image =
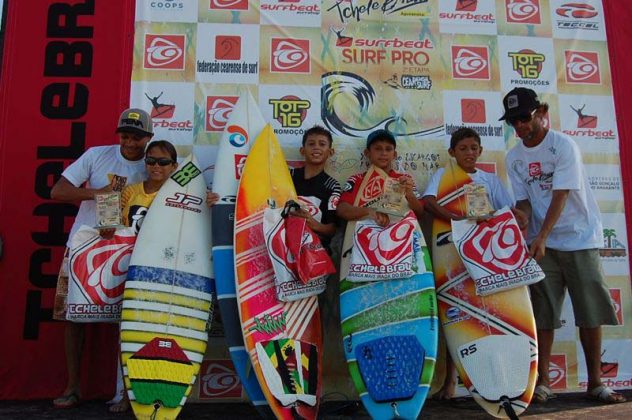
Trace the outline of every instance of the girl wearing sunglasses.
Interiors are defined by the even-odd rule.
[[[123,225],[133,227],[137,234],[141,227],[142,221],[158,191],[165,182],[177,167],[177,153],[175,147],[169,142],[165,140],[160,140],[149,143],[147,147],[145,155],[145,167],[147,175],[147,179],[140,183],[129,185],[122,190],[121,200]]]

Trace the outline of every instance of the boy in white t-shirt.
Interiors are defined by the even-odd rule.
[[[119,145],[93,147],[89,149],[63,172],[61,177],[51,190],[51,198],[59,201],[76,203],[81,202],[80,207],[69,235],[68,246],[72,237],[81,225],[96,226],[96,212],[94,199],[96,194],[116,190],[120,191],[125,185],[141,182],[146,178],[144,158],[146,146],[153,135],[153,125],[150,115],[143,110],[131,108],[126,110],[121,114],[116,132],[119,139]],[[67,363],[68,381],[63,394],[52,402],[56,408],[74,408],[80,401],[80,366],[84,335],[84,325],[80,323],[66,322],[65,337],[65,350]],[[114,405],[110,411],[123,411],[127,408]]]
[[[461,127],[452,134],[448,151],[449,155],[455,159],[458,166],[468,174],[474,183],[485,186],[490,203],[495,211],[506,206],[511,208],[518,222],[522,226],[526,225],[526,219],[525,214],[513,207],[514,203],[509,193],[500,180],[495,174],[489,173],[476,168],[476,163],[482,152],[481,139],[477,132],[470,128]],[[454,214],[439,204],[436,199],[440,182],[446,168],[440,168],[433,175],[423,195],[426,209],[436,217],[446,220],[460,220],[466,217]],[[457,372],[449,352],[446,352],[446,376],[442,387],[436,394],[435,398],[442,399],[451,399],[454,395],[457,382]]]
[[[569,136],[547,128],[544,123],[549,104],[541,103],[533,89],[515,88],[506,95],[503,101],[505,112],[501,118],[513,127],[521,142],[509,151],[506,157],[506,165],[518,207],[530,216],[527,239],[530,253],[539,263],[546,275],[544,280],[530,286],[531,296],[538,333],[538,381],[534,393],[534,401],[544,402],[553,396],[549,380],[549,365],[555,329],[561,327],[560,314],[566,290],[568,290],[585,357],[588,380],[587,397],[606,403],[617,403],[625,401],[625,397],[601,383],[601,325],[618,325],[611,298],[605,282],[598,250],[604,243],[600,211],[587,180],[579,148]]]

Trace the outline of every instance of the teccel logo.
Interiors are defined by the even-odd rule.
[[[271,38],[271,47],[270,68],[271,72],[298,73],[304,73],[309,74],[311,70],[310,61],[310,41],[306,39],[278,38]]]
[[[505,0],[506,7],[507,21],[509,23],[517,23],[540,24],[541,22],[539,0]]]
[[[186,35],[145,34],[145,42],[144,69],[157,69],[184,70],[185,65],[184,54],[186,39]]]
[[[464,46],[454,45],[451,47],[452,59],[452,75],[454,79],[465,79],[486,80],[490,79],[489,57],[488,48],[485,46]]]
[[[598,12],[592,5],[584,3],[567,3],[562,5],[556,9],[556,14],[559,16],[568,18],[570,17],[578,19],[587,19],[595,17],[598,15]]]
[[[599,57],[597,52],[585,51],[581,51],[565,50],[565,69],[566,81],[567,83],[590,84],[601,84],[599,65]]]

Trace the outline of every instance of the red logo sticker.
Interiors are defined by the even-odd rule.
[[[206,131],[223,131],[228,121],[230,115],[239,97],[237,96],[208,96],[206,103],[206,123],[205,121]]]
[[[303,73],[309,74],[311,70],[310,61],[310,40],[306,39],[278,38],[271,38],[271,47],[270,68],[272,72]]]
[[[231,360],[203,360],[200,370],[200,376],[199,399],[227,398],[239,398],[242,394],[242,385],[239,377],[236,372],[233,364]]]
[[[529,176],[537,176],[541,175],[541,163],[539,162],[531,162],[533,163],[529,163]]]
[[[532,24],[541,24],[540,7],[539,0],[505,0],[506,7],[507,21],[509,23]]]
[[[551,354],[550,359],[549,370],[550,384],[552,389],[567,389],[567,360],[565,354]]]
[[[410,239],[415,227],[409,219],[405,218],[397,223],[383,229],[372,226],[362,226],[357,231],[357,240],[353,242],[360,246],[360,251],[367,262],[374,266],[384,265],[385,266],[394,265],[402,262],[411,253],[411,243]],[[383,246],[388,243],[388,247]]]
[[[234,155],[235,171],[235,178],[236,180],[240,180],[243,173],[243,169],[246,161],[247,155],[237,154]]]
[[[575,109],[572,105],[571,108],[578,116],[577,121],[577,128],[596,128],[598,123],[598,117],[595,115],[587,115],[583,113],[583,111],[586,105],[585,104],[580,107],[576,108]]]
[[[476,11],[477,5],[477,0],[457,0],[456,3],[455,10],[458,11]]]
[[[452,59],[452,77],[455,79],[465,79],[486,80],[490,80],[490,70],[488,48],[484,46],[462,46],[454,45],[451,47]]]
[[[565,66],[566,82],[569,83],[594,84],[601,84],[599,64],[599,56],[597,52],[583,51],[579,51],[565,50]]]
[[[485,123],[486,121],[485,101],[482,99],[477,99],[461,98],[461,118],[463,123]]]
[[[210,0],[209,9],[212,10],[236,10],[234,11],[240,10],[242,11],[249,10],[249,4],[248,0]]]
[[[612,300],[619,325],[624,325],[624,322],[622,310],[621,293],[621,289],[617,288],[609,288],[610,295]]]
[[[161,103],[160,98],[162,96],[163,92],[156,96],[153,96],[145,92],[145,96],[149,99],[152,104],[151,117],[154,119],[172,119],[176,108],[175,104],[171,104]]]
[[[144,68],[149,69],[159,69],[184,70],[185,64],[184,55],[186,40],[186,35],[145,34],[145,41]]]
[[[215,59],[220,60],[241,60],[241,37],[236,35],[218,35],[215,39]]]

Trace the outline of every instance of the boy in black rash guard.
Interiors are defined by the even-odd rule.
[[[305,167],[292,169],[292,178],[303,209],[292,214],[305,218],[309,227],[319,236],[324,247],[328,249],[331,238],[335,233],[337,221],[335,212],[341,192],[339,183],[324,171],[327,160],[334,152],[331,133],[323,127],[317,125],[304,132],[300,152],[305,158]]]

